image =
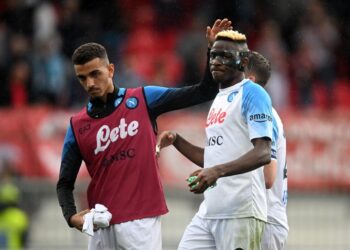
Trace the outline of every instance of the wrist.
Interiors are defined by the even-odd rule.
[[[75,227],[75,217],[76,215],[75,214],[73,215],[69,218],[68,223],[70,227]]]
[[[214,167],[215,170],[217,174],[218,178],[223,177],[227,176],[226,175],[223,165],[218,165]]]

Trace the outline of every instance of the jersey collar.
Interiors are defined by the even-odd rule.
[[[226,88],[220,89],[219,88],[219,92],[229,92],[240,89],[242,85],[246,83],[246,82],[250,80],[248,79],[243,79],[243,80],[238,83],[237,83],[234,85]]]

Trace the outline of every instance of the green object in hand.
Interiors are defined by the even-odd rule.
[[[190,176],[187,180],[188,183],[190,184],[196,180],[197,176]],[[198,184],[198,183],[191,185],[191,189],[196,187]]]
[[[188,183],[190,184],[196,180],[197,176],[190,176],[187,180]],[[195,188],[198,184],[198,183],[191,185],[191,189]],[[213,185],[208,188],[212,188],[216,186],[216,183],[213,184]]]

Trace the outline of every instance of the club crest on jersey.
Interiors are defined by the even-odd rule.
[[[130,109],[134,109],[138,106],[138,102],[139,102],[137,98],[135,97],[131,97],[127,99],[126,102],[126,107]]]
[[[238,94],[238,91],[234,91],[232,92],[228,95],[227,100],[228,102],[232,102],[234,97]]]

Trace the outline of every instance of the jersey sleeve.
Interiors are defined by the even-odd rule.
[[[267,93],[261,86],[251,82],[243,86],[242,108],[241,110],[243,119],[248,126],[250,140],[266,137],[272,140],[273,138],[273,125],[272,106],[270,97]]]
[[[273,130],[272,134],[271,149],[271,159],[277,160],[277,144],[279,135],[279,131],[277,122],[274,115],[273,116]]]
[[[56,188],[58,200],[60,205],[62,209],[63,214],[68,224],[69,224],[69,219],[72,215],[76,213],[76,208],[73,195],[74,185],[82,162],[82,158],[77,142],[76,142],[72,127],[73,126],[69,125],[66,134],[64,141],[62,153],[62,158],[61,162],[59,178]]]
[[[148,86],[144,87],[144,92],[147,105],[151,116],[155,118],[161,114],[167,112],[184,108],[188,107],[209,101],[214,99],[214,98],[218,92],[218,84],[214,82],[211,74],[209,68],[209,49],[207,55],[207,66],[203,78],[201,82],[196,84],[191,84],[191,85],[179,88],[169,88],[157,86]]]

